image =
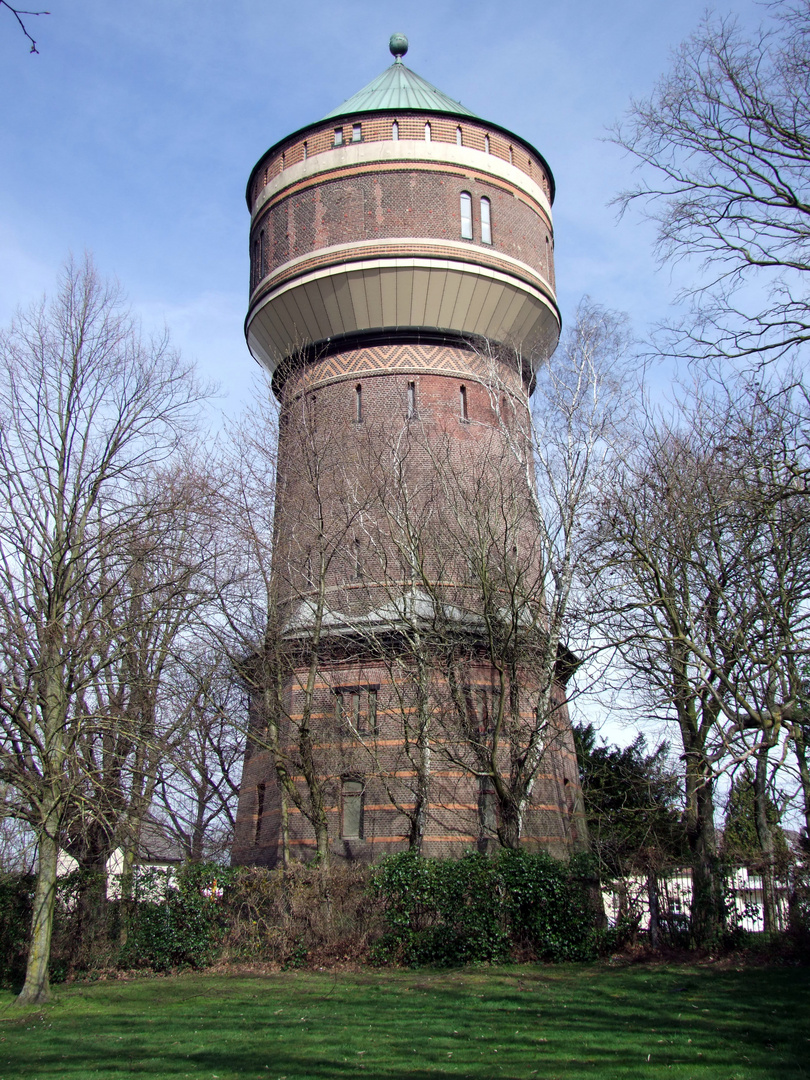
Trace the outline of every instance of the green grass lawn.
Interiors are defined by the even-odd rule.
[[[805,968],[750,968],[743,970],[662,966],[534,966],[446,971],[339,973],[288,972],[264,976],[197,975],[61,987],[55,1005],[22,1011],[5,994],[0,1005],[0,1079],[186,1077],[291,1080],[366,1076],[391,1080],[437,1076],[492,1078],[666,1077],[729,1080],[810,1078],[810,972]]]

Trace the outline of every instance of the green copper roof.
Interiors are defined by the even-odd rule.
[[[474,113],[446,95],[407,67],[397,56],[395,62],[373,81],[324,117],[325,120],[350,114],[383,110],[411,109],[432,112],[449,113],[478,118]]]

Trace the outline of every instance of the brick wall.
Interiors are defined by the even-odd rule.
[[[553,286],[552,230],[549,221],[538,210],[502,186],[446,169],[409,167],[390,171],[382,166],[366,166],[354,176],[320,180],[318,184],[288,195],[269,205],[254,223],[251,234],[252,286],[287,262],[326,247],[391,238],[448,240],[461,241],[460,194],[467,191],[473,199],[473,239],[465,241],[471,261],[488,251],[501,252],[536,269]],[[481,243],[481,198],[490,200],[492,244]]]
[[[419,114],[390,113],[386,114],[363,114],[313,126],[275,146],[257,164],[252,177],[249,201],[251,210],[266,184],[288,167],[314,156],[334,149],[334,132],[337,127],[342,131],[344,144],[351,143],[354,123],[361,123],[363,142],[391,141],[393,123],[397,123],[400,140],[425,141],[425,123],[431,124],[431,142],[456,144],[460,128],[463,146],[489,153],[513,165],[537,182],[550,198],[553,191],[546,164],[522,142],[483,122],[463,117],[445,117],[429,113]]]
[[[414,698],[400,669],[370,661],[322,665],[311,703],[311,723],[315,733],[314,756],[322,779],[332,856],[367,862],[408,847],[418,787],[416,762],[413,753]],[[447,684],[434,672],[431,694],[430,762],[423,849],[426,856],[458,856],[468,849],[490,850],[497,845],[498,814],[491,801],[491,784],[474,776],[474,755],[460,753],[456,718],[448,708]],[[549,732],[545,757],[526,813],[522,844],[528,851],[544,850],[563,858],[581,846],[578,771],[562,692],[558,696],[560,711]],[[237,817],[233,861],[274,866],[281,858],[282,794],[268,751],[258,750],[246,761]],[[290,714],[280,748],[307,808],[306,787],[303,776],[296,772],[297,751],[288,734],[300,720],[305,701],[306,668],[290,676],[288,695]],[[315,852],[315,834],[310,821],[287,794],[285,799],[291,857],[309,859]],[[489,708],[493,707],[494,672],[485,664],[471,665],[465,691],[474,723],[486,724],[483,702],[489,694]],[[336,705],[336,690],[372,687],[376,694],[376,731]],[[362,806],[359,836],[346,836],[344,781],[350,780],[362,786]],[[525,724],[531,724],[531,694],[525,693]],[[501,767],[508,769],[508,745],[500,748]],[[410,747],[403,736],[410,729]]]

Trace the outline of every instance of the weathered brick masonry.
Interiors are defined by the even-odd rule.
[[[560,330],[553,285],[552,175],[542,157],[527,142],[473,116],[405,68],[398,53],[394,66],[335,114],[279,142],[260,159],[248,184],[251,268],[247,337],[253,353],[271,372],[282,413],[274,538],[275,654],[285,666],[279,695],[254,693],[233,860],[273,865],[283,857],[312,857],[316,851],[312,790],[317,790],[332,856],[366,860],[406,848],[418,832],[425,855],[491,848],[497,839],[499,804],[481,761],[506,695],[515,737],[532,728],[539,676],[527,662],[517,686],[505,688],[486,645],[473,562],[489,543],[494,571],[510,579],[514,565],[531,566],[538,540],[525,470],[515,458],[527,427],[526,397],[535,363],[553,348]],[[552,691],[556,704],[520,835],[522,844],[563,856],[582,842],[576,766],[563,686]],[[497,749],[498,767],[508,774],[508,741]],[[452,615],[437,629],[436,603]],[[287,789],[279,782],[278,766],[287,772]]]

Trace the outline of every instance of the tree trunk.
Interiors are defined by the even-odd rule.
[[[41,1004],[49,1002],[52,998],[49,981],[49,965],[57,880],[58,849],[55,834],[50,835],[47,827],[41,831],[38,846],[39,863],[35,891],[30,944],[24,986],[17,999],[17,1004]]]
[[[660,947],[660,909],[657,874],[653,871],[649,871],[647,879],[647,884],[649,915],[649,938],[651,948],[657,951]]]
[[[764,743],[758,748],[754,780],[754,804],[756,833],[761,855],[760,866],[762,881],[763,913],[763,931],[770,934],[777,929],[776,922],[774,883],[774,849],[773,836],[767,813],[767,781],[769,745]]]
[[[281,840],[282,838],[282,865],[284,869],[289,868],[290,864],[289,809],[288,808],[286,788],[279,778],[280,794]]]
[[[694,947],[710,948],[715,945],[723,925],[722,910],[722,886],[720,880],[716,846],[712,784],[709,766],[701,753],[687,753],[686,800],[686,825],[692,865],[692,896],[690,918],[690,936]]]

